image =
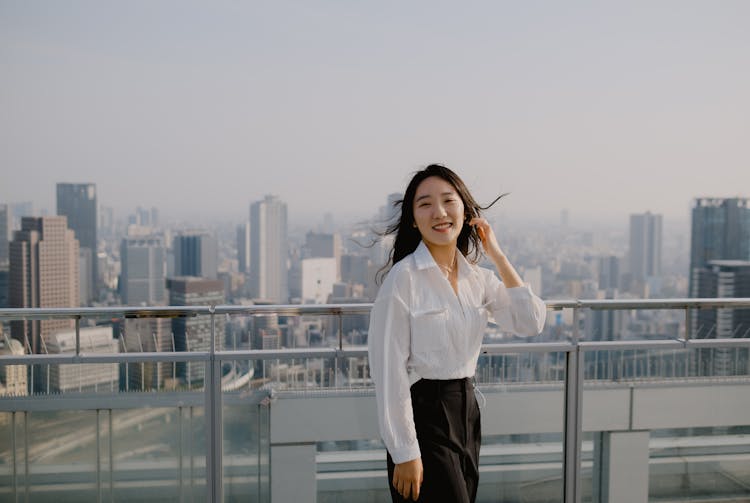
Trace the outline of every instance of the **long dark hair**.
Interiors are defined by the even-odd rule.
[[[433,176],[439,177],[452,185],[463,202],[464,208],[464,217],[463,226],[458,237],[457,247],[464,256],[472,263],[476,263],[481,255],[481,240],[475,227],[467,224],[473,218],[481,216],[481,211],[488,209],[508,193],[500,195],[488,205],[483,207],[478,204],[460,177],[447,167],[437,164],[431,164],[414,174],[407,187],[403,198],[394,202],[394,207],[398,210],[393,221],[384,232],[380,233],[382,237],[395,235],[393,247],[389,253],[387,262],[377,273],[377,280],[379,284],[392,266],[413,252],[421,242],[421,234],[414,224],[413,206],[417,188],[423,180]]]

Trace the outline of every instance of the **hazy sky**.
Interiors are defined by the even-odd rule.
[[[298,1],[294,2],[0,1],[0,202],[31,200],[54,211],[54,184],[60,181],[97,183],[100,202],[124,215],[137,205],[158,206],[163,213],[243,218],[250,202],[272,192],[288,202],[291,220],[333,212],[338,221],[371,214],[384,203],[386,193],[403,190],[410,172],[431,162],[442,162],[460,173],[481,202],[510,190],[503,210],[519,216],[556,218],[562,208],[569,208],[572,220],[618,218],[630,212],[656,211],[670,218],[686,218],[694,195],[750,197],[750,1],[561,2],[557,1],[465,2]]]

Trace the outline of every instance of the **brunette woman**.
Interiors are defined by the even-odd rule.
[[[431,165],[413,175],[400,204],[400,217],[386,234],[396,234],[387,272],[372,309],[369,332],[369,355],[371,372],[375,385],[381,435],[388,451],[387,460],[390,491],[393,502],[405,501],[467,503],[475,501],[478,482],[479,447],[481,439],[479,407],[474,393],[473,378],[488,317],[492,314],[500,329],[524,335],[535,335],[541,332],[545,319],[545,305],[523,282],[503,252],[490,225],[481,215],[481,210],[461,179],[451,169],[438,165]],[[482,251],[492,260],[499,274],[476,265]]]

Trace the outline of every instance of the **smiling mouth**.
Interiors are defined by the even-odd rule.
[[[432,227],[432,229],[438,231],[444,231],[449,229],[452,227],[452,223],[448,222],[447,222],[436,225]]]

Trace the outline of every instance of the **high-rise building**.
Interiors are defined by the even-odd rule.
[[[218,270],[218,248],[216,238],[207,232],[203,231],[185,231],[174,237],[173,245],[175,265],[174,276],[192,276],[216,279]]]
[[[9,206],[6,204],[0,204],[0,268],[9,261],[9,232],[11,228],[10,225],[10,215]]]
[[[245,221],[245,222],[237,226],[236,234],[238,261],[238,268],[239,272],[247,274],[250,270],[250,221]]]
[[[306,303],[310,302],[318,304],[326,303],[328,298],[333,292],[333,286],[336,282],[337,270],[336,258],[331,257],[325,258],[307,258],[301,260],[301,292],[302,302]]]
[[[612,290],[616,290],[619,288],[620,266],[620,259],[616,256],[601,256],[598,261],[598,288],[605,291]]]
[[[10,209],[7,204],[0,204],[0,308],[4,308],[8,307],[8,292],[9,246],[9,234],[11,227],[11,220]]]
[[[253,297],[279,303],[285,303],[289,300],[287,263],[288,259],[287,224],[287,205],[275,196],[268,195],[262,200],[251,204],[250,211],[251,243],[251,269],[250,274],[251,282],[251,293]]]
[[[173,306],[181,306],[214,305],[221,304],[225,301],[223,281],[196,277],[179,277],[167,279],[167,285],[169,292],[169,304]],[[207,315],[188,318],[176,318],[172,320],[172,329],[174,337],[176,351],[210,351],[211,333],[211,319]],[[177,376],[189,384],[202,382],[205,377],[205,363],[180,362],[177,366]],[[217,316],[215,320],[215,349],[220,350],[224,335],[224,328],[225,322],[223,317]]]
[[[651,295],[658,294],[659,286],[659,279],[661,275],[662,237],[662,216],[648,212],[642,214],[630,214],[629,268],[630,276],[635,292],[644,295]]]
[[[50,372],[45,376],[48,392],[114,390],[118,389],[118,363],[101,363],[99,364],[52,364],[41,370]],[[97,353],[118,353],[118,342],[113,337],[113,331],[111,326],[81,327],[79,333],[80,351],[88,354]],[[76,330],[64,330],[49,334],[47,341],[47,349],[49,354],[70,354],[75,353],[76,345]]]
[[[368,273],[370,261],[367,256],[346,254],[341,256],[341,281],[347,283],[364,285],[368,284]]]
[[[89,305],[97,296],[98,289],[97,252],[97,207],[96,185],[92,183],[73,184],[69,183],[57,183],[57,215],[67,217],[69,228],[73,230],[76,238],[79,242],[79,252],[81,256],[80,260],[86,267],[79,270],[82,281],[78,281],[82,284],[81,291],[86,296],[81,298],[82,304]]]
[[[696,297],[705,298],[750,298],[750,261],[734,260],[711,260],[705,267],[693,269],[693,284]],[[750,309],[721,308],[695,310],[693,314],[693,333],[695,338],[750,338]],[[712,350],[699,350],[699,374],[708,373],[712,375],[735,375],[736,371],[745,372],[740,368],[747,363],[747,350],[735,350],[727,348],[716,348]],[[743,358],[735,358],[740,352],[744,352]]]
[[[120,293],[123,304],[133,306],[146,305],[150,306],[161,305],[166,301],[165,281],[166,273],[166,250],[161,236],[135,236],[122,239],[120,251],[121,259]]]
[[[336,281],[339,281],[341,277],[340,268],[341,270],[341,237],[335,233],[322,233],[308,232],[306,236],[305,250],[306,252],[303,258],[334,258],[336,265]]]
[[[37,307],[79,307],[79,244],[72,230],[68,229],[66,217],[62,216],[46,217],[23,217],[20,230],[15,232],[10,246],[9,301],[10,307],[26,308]],[[53,331],[72,327],[73,320],[21,320],[11,322],[11,336],[20,341],[34,353],[44,352],[44,338]]]
[[[695,281],[696,271],[703,269],[713,260],[750,260],[750,198],[696,198],[692,210],[690,272],[690,283],[689,292],[691,297],[699,297],[698,286]]]
[[[166,318],[129,318],[124,321],[119,337],[119,347],[122,352],[175,352],[174,342],[171,332],[171,320]],[[147,362],[129,363],[122,365],[121,384],[121,389],[132,390],[148,390],[174,387],[176,380],[176,364],[172,362],[160,361],[156,362]]]
[[[27,365],[0,365],[0,396],[19,396],[28,394],[27,381]],[[0,324],[0,355],[20,356],[25,354],[24,348],[20,342],[14,339],[9,338],[2,331],[2,327]]]
[[[98,224],[98,229],[102,235],[98,237],[111,238],[115,236],[115,223],[114,210],[113,208],[100,205],[98,216],[99,221]]]
[[[9,264],[0,265],[0,309],[9,307]]]

